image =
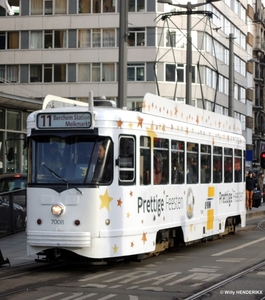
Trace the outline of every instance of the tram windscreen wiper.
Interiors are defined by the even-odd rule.
[[[50,168],[46,166],[44,162],[43,163],[42,161],[41,166],[45,168],[52,173],[54,177],[60,180],[61,180],[67,184],[67,190],[69,185],[70,186],[72,185],[64,178],[59,175],[51,169]],[[74,185],[73,188],[77,190],[81,195],[82,193],[82,191],[76,187]]]

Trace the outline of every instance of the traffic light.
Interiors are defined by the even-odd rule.
[[[265,151],[262,151],[260,154],[260,167],[263,169],[265,169]]]

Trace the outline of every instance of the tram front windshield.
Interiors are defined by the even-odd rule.
[[[73,136],[61,137],[55,136],[43,137],[32,137],[29,142],[29,164],[28,168],[29,176],[29,183],[40,184],[56,184],[60,183],[67,184],[111,184],[113,173],[112,143],[110,139],[102,137],[77,136]]]

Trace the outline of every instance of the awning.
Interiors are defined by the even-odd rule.
[[[0,107],[4,108],[8,108],[13,109],[27,111],[27,110],[32,111],[38,110],[42,108],[42,104],[43,102],[42,100],[38,100],[33,98],[29,98],[21,97],[14,95],[2,93],[0,93]]]

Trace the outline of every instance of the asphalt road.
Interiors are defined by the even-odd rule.
[[[49,270],[41,270],[36,273],[26,271],[17,278],[11,277],[0,281],[0,287],[22,282],[20,286],[20,292],[0,298],[6,300],[49,300],[68,300],[72,299],[77,300],[89,299],[105,300],[109,299],[120,300],[165,300],[188,299],[197,293],[230,278],[265,261],[265,235],[263,218],[248,221],[247,227],[239,230],[235,235],[229,235],[224,238],[205,243],[199,243],[161,254],[157,257],[148,258],[139,263],[122,264],[109,266],[64,266]],[[215,289],[196,299],[262,299],[265,295],[265,266],[246,273],[244,276]],[[245,294],[250,289],[255,292]]]

